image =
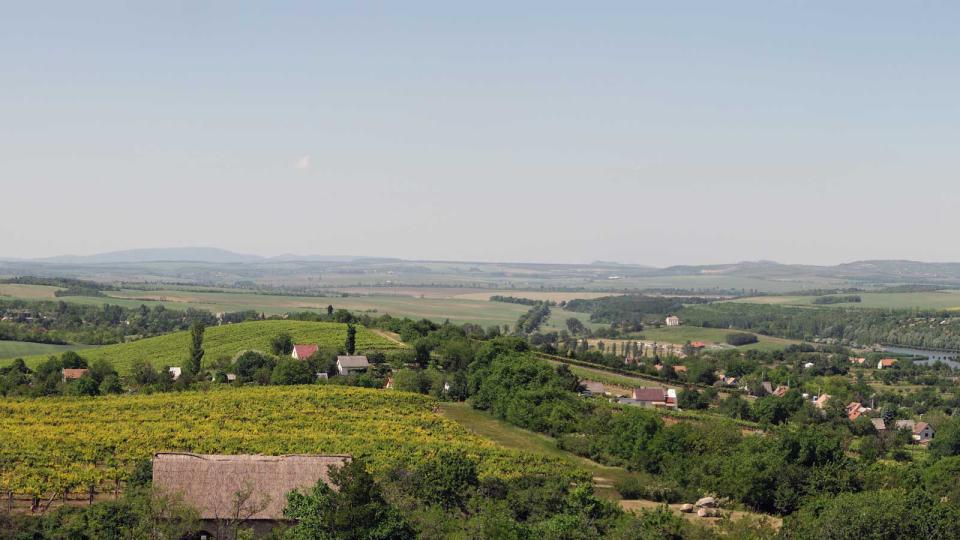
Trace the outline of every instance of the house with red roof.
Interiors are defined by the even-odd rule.
[[[302,344],[295,345],[291,354],[292,358],[301,360],[305,360],[309,358],[318,351],[318,345]]]
[[[89,369],[82,368],[72,369],[67,368],[62,370],[62,382],[66,383],[67,381],[72,380],[76,380],[81,378],[89,372]]]
[[[670,389],[655,387],[634,388],[630,398],[620,398],[619,403],[627,404],[646,407],[661,408],[677,408],[677,398],[675,389]]]
[[[897,360],[892,358],[884,358],[879,361],[877,367],[878,371],[883,369],[892,367],[896,364]]]

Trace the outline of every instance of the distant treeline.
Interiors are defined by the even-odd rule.
[[[850,344],[869,345],[878,343],[939,349],[960,349],[960,316],[950,312],[845,308],[821,309],[739,303],[716,303],[708,305],[688,306],[680,313],[687,325],[720,328],[737,328],[765,335],[810,341],[816,338],[827,338]]]
[[[54,295],[58,297],[71,296],[105,296],[102,291],[113,290],[119,290],[113,286],[92,281],[68,278],[52,277],[24,276],[20,276],[0,281],[0,283],[31,285],[37,285],[59,287],[62,289],[54,292]]]
[[[193,309],[181,311],[168,309],[160,305],[150,308],[144,305],[134,308],[127,308],[115,305],[89,305],[55,301],[0,300],[0,318],[6,319],[0,323],[0,340],[13,340],[46,343],[65,343],[69,342],[98,345],[122,342],[128,336],[150,336],[187,329],[193,322],[200,322],[206,325],[215,325],[219,322],[216,316],[208,311]],[[238,322],[260,318],[260,314],[254,311],[223,314],[221,321],[226,322]]]
[[[525,334],[529,334],[537,331],[540,327],[550,316],[551,313],[550,304],[541,302],[536,304],[526,313],[519,318],[517,322],[517,332]]]
[[[569,311],[590,313],[590,320],[594,322],[641,324],[646,317],[664,315],[679,311],[683,308],[684,304],[697,304],[706,303],[711,300],[700,297],[669,297],[638,295],[625,295],[604,297],[592,299],[577,299],[568,301],[564,308]]]
[[[551,306],[555,306],[557,302],[546,300],[546,301],[520,297],[510,296],[495,295],[490,297],[489,301],[508,303],[532,306],[537,305],[542,303]]]
[[[819,296],[812,301],[812,304],[823,305],[843,303],[860,303],[862,298],[858,295],[831,295],[829,296]]]
[[[783,296],[819,296],[856,293],[860,292],[864,292],[863,289],[857,288],[829,288],[807,289],[784,293]]]

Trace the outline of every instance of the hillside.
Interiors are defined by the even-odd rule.
[[[323,346],[337,347],[345,343],[347,325],[339,323],[296,321],[267,320],[211,327],[206,330],[204,339],[205,361],[210,361],[222,356],[232,356],[241,351],[250,349],[268,351],[271,339],[281,333],[289,333],[296,343],[317,343]],[[110,361],[117,370],[124,374],[136,360],[147,360],[158,367],[165,365],[179,366],[184,364],[189,350],[189,332],[183,331],[121,344],[111,345],[85,351],[81,353],[90,363],[102,358]],[[390,350],[403,346],[366,328],[357,326],[357,350],[362,351],[370,349]],[[28,365],[33,366],[45,359],[46,355],[36,355],[24,358]],[[6,365],[10,359],[0,361],[0,365]]]
[[[547,471],[569,475],[569,467],[551,459],[504,449],[434,412],[436,401],[418,394],[325,385],[312,386],[223,388],[215,391],[90,398],[44,398],[0,401],[0,491],[48,497],[64,490],[83,493],[91,486],[113,491],[114,479],[125,480],[137,462],[161,451],[276,455],[306,453],[365,455],[375,472],[403,463],[418,463],[441,449],[460,450],[479,459],[480,477],[503,477]]]

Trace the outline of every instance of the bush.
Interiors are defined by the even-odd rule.
[[[677,487],[649,479],[644,479],[636,476],[632,476],[617,482],[615,487],[624,499],[644,499],[667,503],[676,503],[683,500],[683,495]]]
[[[725,336],[726,343],[734,346],[738,346],[750,344],[759,342],[756,335],[750,333],[740,332],[730,333]]]

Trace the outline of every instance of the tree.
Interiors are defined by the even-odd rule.
[[[334,308],[332,305],[328,305],[326,309],[328,317],[332,316],[334,312]]]
[[[936,432],[934,439],[930,442],[929,447],[931,455],[938,457],[960,456],[960,418],[953,418],[943,423]]]
[[[309,362],[295,359],[288,357],[284,357],[279,360],[273,369],[270,380],[272,384],[279,385],[312,384],[316,379],[316,375]]]
[[[331,470],[330,479],[336,490],[321,480],[308,494],[294,491],[288,495],[284,514],[288,519],[295,520],[296,524],[286,531],[285,537],[291,540],[315,540],[320,539],[341,540],[403,540],[415,538],[415,533],[405,521],[402,515],[387,502],[379,485],[375,483],[362,460],[356,459],[342,467]]]
[[[356,329],[354,325],[348,323],[347,328],[347,332],[345,344],[345,349],[348,355],[354,355],[356,348]]]
[[[271,352],[277,356],[287,356],[291,354],[294,346],[293,338],[287,333],[280,333],[271,340]]]
[[[202,359],[204,355],[204,351],[202,347],[205,329],[205,325],[200,322],[196,322],[190,327],[191,337],[191,344],[189,353],[190,363],[190,370],[192,374],[199,375],[202,368]]]
[[[586,327],[582,321],[574,317],[569,317],[565,322],[567,328],[571,335],[577,335],[584,334],[588,331]]]

